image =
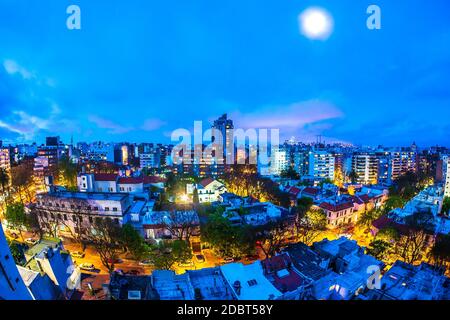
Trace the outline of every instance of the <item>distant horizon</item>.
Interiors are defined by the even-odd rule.
[[[68,3],[45,0],[27,3],[0,0],[0,137],[9,142],[42,141],[45,136],[58,135],[68,142],[72,134],[77,141],[156,141],[169,144],[171,132],[178,128],[190,128],[194,120],[211,121],[225,111],[239,128],[280,128],[282,141],[293,136],[312,142],[318,134],[328,141],[340,141],[360,145],[408,145],[414,141],[419,145],[449,145],[450,119],[450,19],[450,1],[435,0],[432,5],[423,5],[419,0],[377,1],[382,13],[381,30],[370,30],[367,26],[367,4],[356,4],[351,0],[335,2],[319,0],[262,4],[257,0],[217,2],[201,1],[166,3],[127,1],[123,2],[81,1],[81,30],[69,30],[66,25]],[[322,37],[301,28],[300,15],[312,7],[324,8],[332,21]]]

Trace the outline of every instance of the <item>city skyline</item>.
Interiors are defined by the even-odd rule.
[[[379,1],[383,19],[381,30],[368,30],[366,26],[366,5],[353,6],[347,1],[336,3],[321,1],[291,2],[261,7],[254,0],[244,4],[233,2],[225,4],[198,2],[171,6],[154,4],[90,3],[82,1],[82,30],[69,31],[65,26],[65,3],[43,6],[39,4],[20,4],[1,0],[0,90],[0,135],[6,143],[42,141],[46,135],[60,135],[65,142],[73,136],[76,141],[122,141],[170,143],[170,133],[177,128],[191,128],[194,120],[212,121],[223,113],[228,113],[238,128],[280,128],[281,142],[294,136],[300,141],[311,142],[320,134],[328,142],[347,142],[359,145],[408,146],[414,141],[420,146],[447,145],[447,133],[450,128],[450,92],[445,84],[450,82],[447,71],[450,63],[449,21],[446,17],[450,4],[437,0],[433,7],[422,7],[418,1],[398,2]],[[327,40],[311,40],[301,34],[298,24],[299,13],[311,6],[320,6],[327,10],[334,20],[334,29]]]

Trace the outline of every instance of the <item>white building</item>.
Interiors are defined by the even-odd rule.
[[[11,253],[4,234],[2,226],[0,224],[0,300],[32,300],[33,298],[31,294],[25,284],[20,274],[16,265],[13,257]]]
[[[326,151],[311,151],[309,154],[309,175],[318,180],[323,180],[328,179],[332,181],[334,180],[335,166],[335,160],[334,156],[330,153]]]
[[[11,165],[10,162],[10,156],[9,149],[7,148],[0,148],[0,168],[5,169],[9,174]]]
[[[262,261],[257,261],[248,265],[240,263],[232,263],[223,265],[220,267],[222,274],[230,287],[232,288],[234,294],[238,300],[273,300],[282,296],[282,293],[265,277],[261,262]]]
[[[37,213],[38,221],[44,229],[51,226],[57,230],[60,235],[68,237],[72,237],[82,231],[92,227],[95,220],[109,218],[118,225],[122,225],[125,217],[128,213],[133,203],[131,195],[121,193],[97,193],[75,192],[60,191],[38,195],[34,209]]]
[[[450,158],[447,158],[446,161],[446,167],[445,178],[444,195],[446,197],[450,197]]]
[[[197,190],[200,203],[209,203],[213,202],[220,201],[219,196],[227,191],[223,183],[222,183],[217,180],[211,178],[207,178],[203,180],[198,184],[186,184],[186,193],[191,196],[196,188]]]
[[[376,184],[378,180],[378,167],[379,163],[378,159],[376,155],[371,153],[355,153],[352,158],[352,170],[356,173],[357,177],[356,182],[362,184]]]
[[[278,149],[272,151],[271,161],[270,166],[270,173],[275,176],[280,176],[282,172],[288,168],[288,161],[287,150]]]
[[[148,198],[148,193],[145,191],[144,184],[150,185],[151,179],[144,179],[152,177],[120,177],[115,174],[82,174],[77,177],[78,190],[81,192],[115,193],[128,193],[146,198]]]

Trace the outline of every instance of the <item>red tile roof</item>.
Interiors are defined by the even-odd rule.
[[[289,190],[289,193],[296,196],[302,191],[299,188],[295,187],[291,187]]]
[[[118,176],[116,175],[118,174],[107,174],[101,173],[103,174],[95,174],[94,177],[95,181],[116,181]]]
[[[214,181],[216,181],[212,178],[205,178],[207,179],[203,179],[200,183],[200,185],[204,186],[202,187],[207,187],[208,185]]]
[[[147,184],[159,183],[163,182],[163,184],[166,180],[163,178],[156,176],[145,176],[143,179],[144,183]]]
[[[370,202],[371,198],[370,199],[369,195],[365,194],[358,197],[365,203],[366,203]]]
[[[319,192],[319,190],[314,188],[308,187],[306,187],[303,191],[303,193],[306,193],[312,195],[317,195]]]
[[[276,288],[282,292],[288,292],[293,291],[303,284],[305,282],[300,275],[295,272],[292,268],[292,262],[289,256],[285,253],[262,261],[262,264],[266,274],[268,274],[271,281]],[[288,273],[287,275],[280,277],[277,273],[282,270],[286,270]]]
[[[143,178],[141,177],[120,177],[118,183],[121,184],[138,184],[143,183]]]
[[[353,208],[353,204],[351,202],[347,202],[339,204],[334,205],[326,202],[324,202],[319,205],[320,209],[321,208],[329,211],[336,212],[344,210],[351,208]]]

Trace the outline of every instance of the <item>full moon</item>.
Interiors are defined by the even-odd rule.
[[[312,7],[303,11],[299,16],[299,21],[301,33],[307,37],[311,39],[318,40],[324,40],[328,39],[331,34],[333,30],[333,24],[334,24],[332,16],[324,9],[316,7]]]

